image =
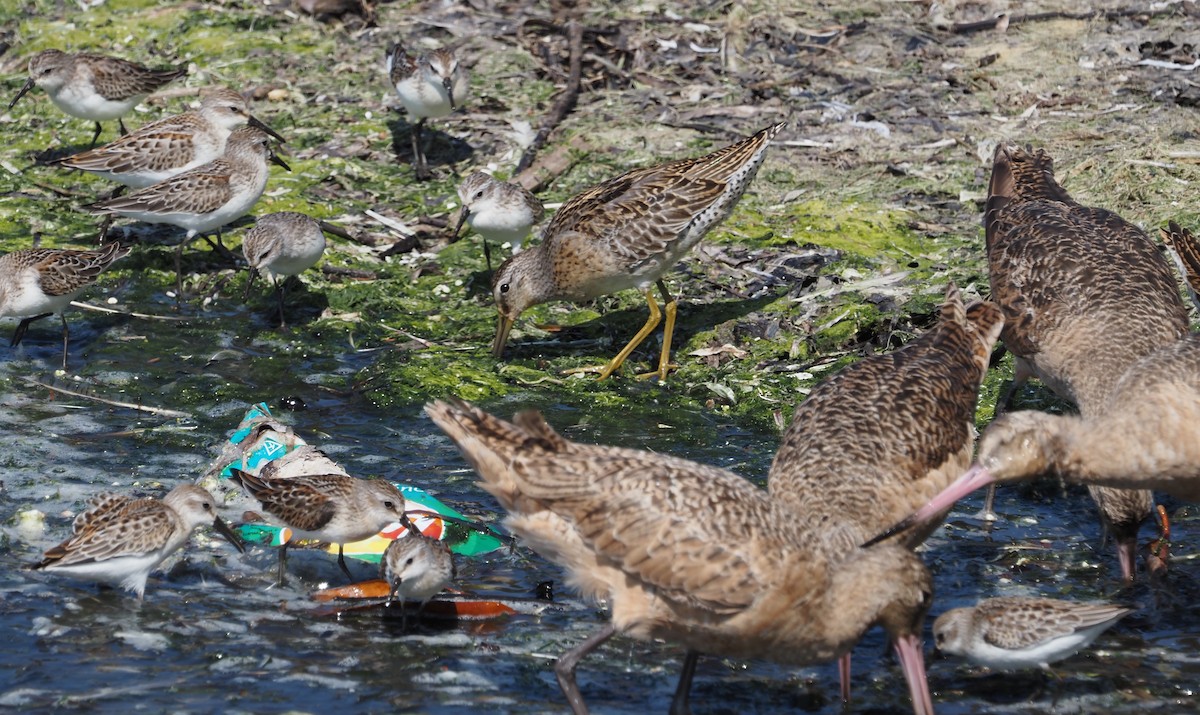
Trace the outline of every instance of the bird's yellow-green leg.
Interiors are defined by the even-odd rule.
[[[598,380],[604,380],[621,367],[624,361],[632,352],[654,329],[661,320],[662,314],[650,291],[646,291],[645,296],[647,300],[650,313],[645,324],[629,342],[610,362],[603,366],[590,366],[570,369],[563,372],[568,374],[599,371]]]
[[[657,376],[660,382],[665,381],[668,372],[679,367],[669,361],[677,310],[677,302],[669,292],[663,282],[659,280],[657,285],[663,297],[666,317],[662,347],[658,370],[638,375],[638,379],[646,379]]]

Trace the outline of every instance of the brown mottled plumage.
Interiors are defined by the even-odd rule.
[[[936,648],[946,653],[964,656],[980,664],[999,669],[1021,668],[1036,666],[1048,669],[1048,663],[1065,658],[1090,644],[1096,637],[1133,610],[1128,608],[1107,603],[1091,602],[1075,602],[1055,599],[1020,597],[1001,597],[982,600],[973,606],[949,610],[938,617],[933,627]]]
[[[1102,411],[1077,415],[1057,415],[1035,411],[1010,412],[995,420],[980,438],[976,465],[916,512],[869,544],[940,516],[945,509],[971,491],[991,484],[1017,481],[1055,473],[1070,482],[1121,489],[1154,489],[1187,501],[1200,501],[1200,441],[1195,438],[1200,419],[1200,335],[1192,334],[1146,356],[1130,366],[1113,389]]]
[[[869,627],[877,622],[887,630],[901,659],[916,713],[932,713],[919,644],[922,620],[931,595],[931,578],[920,558],[897,544],[869,550],[837,562],[804,543],[802,520],[745,479],[731,472],[660,454],[570,442],[552,430],[536,412],[520,413],[509,424],[465,403],[426,405],[427,414],[450,436],[509,515],[505,524],[539,553],[567,569],[569,583],[586,598],[608,600],[612,622],[559,659],[554,671],[575,714],[588,712],[573,676],[578,661],[617,632],[645,640],[659,638],[683,645],[688,651],[671,713],[687,712],[688,692],[698,653],[763,658],[793,664],[829,661],[848,651]]]
[[[850,365],[820,384],[800,403],[773,462],[767,482],[771,497],[805,519],[833,553],[847,552],[926,502],[965,470],[970,463],[974,447],[974,418],[979,387],[987,370],[989,355],[1003,325],[1000,311],[994,304],[979,301],[964,309],[957,287],[949,286],[938,324],[910,343],[890,353],[871,356]],[[932,529],[908,535],[904,542],[911,547],[923,541]]]
[[[1200,314],[1200,244],[1191,232],[1172,221],[1166,229],[1160,229],[1160,234],[1165,244],[1169,250],[1191,299],[1197,310]]]
[[[104,493],[89,500],[89,508],[76,516],[72,526],[72,536],[58,545],[46,551],[42,560],[32,567],[36,570],[53,571],[121,586],[142,598],[149,573],[185,543],[194,529],[205,524],[212,524],[218,532],[240,550],[245,550],[241,540],[216,514],[214,498],[207,491],[194,485],[184,484],[174,488],[161,500]]]
[[[1033,375],[1064,399],[1074,402],[1085,417],[1102,414],[1114,385],[1137,359],[1182,337],[1188,330],[1187,314],[1169,267],[1154,243],[1143,231],[1108,210],[1079,205],[1054,181],[1052,159],[1042,150],[1035,152],[1001,144],[996,150],[984,223],[992,299],[1003,309],[1006,322],[1000,338],[1016,358],[1014,388]],[[1116,540],[1123,578],[1132,579],[1137,527],[1150,511],[1153,497],[1147,492],[1097,492],[1090,488],[1107,530]]]
[[[0,317],[17,317],[22,318],[9,345],[16,346],[22,341],[30,323],[59,312],[63,327],[63,356],[62,369],[66,370],[69,332],[63,312],[81,291],[96,281],[99,275],[117,260],[129,254],[130,248],[113,243],[96,250],[84,250],[41,248],[19,250],[0,256]]]
[[[292,539],[317,539],[339,544],[338,564],[349,580],[353,579],[344,561],[343,544],[367,538],[394,523],[407,524],[404,498],[393,484],[384,480],[359,479],[342,474],[305,474],[282,479],[268,479],[232,468],[230,477],[251,497],[259,501],[264,512],[280,524],[292,530]],[[286,550],[290,540],[282,543],[280,548],[279,579],[283,581],[286,564]]]
[[[95,122],[95,133],[92,139],[93,146],[101,131],[100,122],[117,118],[122,136],[126,133],[122,117],[150,93],[187,73],[187,67],[153,69],[119,58],[89,53],[68,54],[56,49],[49,49],[38,53],[30,58],[28,79],[8,106],[10,110],[27,91],[36,85],[43,88],[56,106],[69,115]]]
[[[573,197],[561,207],[542,234],[542,243],[508,259],[493,275],[492,289],[500,319],[492,353],[499,359],[515,319],[530,306],[554,300],[582,301],[634,287],[645,295],[651,312],[645,324],[617,356],[600,370],[600,380],[612,374],[659,323],[662,314],[649,289],[656,284],[665,302],[666,321],[660,361],[655,375],[662,381],[670,368],[669,356],[677,303],[660,279],[711,229],[726,219],[760,168],[771,139],[785,126],[782,122],[708,155],[635,170],[592,187]]]

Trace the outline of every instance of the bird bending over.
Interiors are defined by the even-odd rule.
[[[658,369],[643,376],[664,380],[671,367],[669,358],[677,305],[661,278],[710,230],[726,218],[732,211],[760,167],[771,139],[785,126],[782,122],[708,155],[635,170],[592,187],[566,201],[543,232],[541,243],[509,258],[493,275],[492,290],[500,318],[492,352],[499,359],[516,318],[529,307],[554,300],[582,301],[634,287],[645,296],[650,313],[646,323],[609,363],[595,370],[603,380],[614,373],[663,318],[650,289],[657,286],[665,302],[666,323]]]
[[[389,583],[389,599],[399,603],[403,613],[403,626],[407,626],[407,611],[403,610],[406,600],[420,603],[416,615],[418,619],[429,601],[456,579],[456,570],[451,550],[447,542],[424,535],[410,522],[405,534],[393,540],[386,549],[380,563],[380,575]]]
[[[278,212],[258,217],[243,239],[242,250],[250,269],[244,300],[248,300],[254,277],[260,273],[273,282],[278,302],[280,328],[286,327],[284,312],[284,293],[287,278],[301,273],[314,265],[322,256],[326,246],[326,241],[321,223],[304,214],[296,212]]]
[[[661,639],[680,644],[688,651],[670,711],[675,715],[687,714],[690,686],[699,652],[738,658],[764,658],[795,665],[834,660],[846,652],[877,622],[885,628],[899,656],[917,714],[932,713],[920,645],[921,626],[932,595],[930,574],[916,554],[898,545],[866,550],[836,563],[810,546],[799,520],[752,483],[731,472],[660,454],[570,442],[552,430],[536,412],[519,413],[510,424],[465,403],[434,402],[425,411],[449,435],[508,514],[505,525],[545,557],[567,569],[567,582],[586,598],[609,603],[612,621],[556,661],[555,674],[574,714],[588,712],[573,675],[578,661],[618,632],[643,640]]]
[[[214,497],[205,490],[190,483],[174,487],[162,500],[105,494],[90,499],[86,510],[75,517],[71,537],[45,552],[43,560],[31,566],[35,570],[53,572],[121,587],[133,593],[142,601],[148,576],[160,563],[182,546],[197,527],[209,524],[240,551],[245,551],[241,540],[216,513]]]
[[[1079,205],[1054,179],[1052,159],[1045,153],[1002,144],[996,148],[984,221],[991,294],[1006,316],[1001,340],[1016,359],[1013,385],[999,403],[1001,412],[1016,390],[1028,377],[1037,377],[1062,399],[1072,401],[1085,417],[1102,414],[1116,383],[1138,359],[1181,338],[1188,330],[1187,313],[1168,263],[1148,235],[1111,211]],[[1107,533],[1115,539],[1123,579],[1132,580],[1138,526],[1151,511],[1152,495],[1145,491],[1119,491],[1089,487]]]

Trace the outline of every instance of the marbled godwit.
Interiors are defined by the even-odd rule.
[[[975,465],[919,510],[867,544],[873,544],[889,536],[937,518],[958,499],[980,487],[1055,474],[1071,482],[1122,489],[1154,489],[1188,501],[1200,501],[1200,441],[1195,438],[1200,419],[1200,335],[1190,335],[1135,362],[1117,382],[1104,409],[1093,415],[1058,415],[1033,411],[1010,412],[995,421],[981,437]]]
[[[933,626],[936,649],[946,653],[963,656],[976,663],[996,670],[1038,667],[1049,671],[1049,663],[1066,658],[1086,647],[1098,636],[1133,610],[1108,603],[1080,602],[1043,598],[1015,597],[999,597],[981,600],[973,606],[953,609],[939,616]]]
[[[435,402],[425,409],[456,444],[509,515],[505,524],[535,550],[568,570],[568,583],[592,600],[608,599],[612,621],[558,660],[554,671],[575,714],[588,712],[573,675],[577,662],[617,632],[641,639],[661,638],[683,645],[688,651],[670,712],[688,713],[688,692],[699,652],[800,664],[833,660],[849,650],[870,626],[879,622],[891,637],[907,679],[915,713],[932,713],[920,646],[921,623],[931,597],[930,574],[917,556],[899,545],[870,549],[836,561],[811,548],[796,516],[742,477],[731,472],[664,455],[570,442],[553,431],[536,412],[521,413],[509,424],[469,405]]]
[[[1108,210],[1078,205],[1054,179],[1051,158],[1042,150],[1035,152],[1001,144],[995,154],[984,223],[992,299],[1003,309],[1006,322],[1000,338],[1016,359],[1013,387],[1002,403],[1029,377],[1037,377],[1061,398],[1074,402],[1084,416],[1096,416],[1104,410],[1111,390],[1133,362],[1187,334],[1187,314],[1168,264],[1147,234]],[[1107,531],[1115,540],[1123,579],[1132,580],[1137,528],[1151,510],[1152,495],[1145,491],[1112,491],[1089,486]]]
[[[767,482],[771,498],[810,525],[830,559],[855,552],[856,546],[920,506],[946,486],[971,463],[975,435],[974,420],[978,391],[1003,322],[999,307],[980,301],[965,309],[957,286],[949,285],[938,324],[917,339],[888,354],[871,356],[849,366],[816,387],[798,406],[773,463]],[[905,536],[905,546],[916,547],[941,521],[937,519]],[[850,653],[846,653],[839,664],[843,699],[849,699]]]
[[[708,155],[634,170],[581,192],[563,205],[545,229],[541,243],[509,258],[493,275],[492,288],[500,318],[492,353],[499,359],[514,321],[528,307],[554,300],[582,301],[634,287],[645,295],[651,313],[642,328],[610,362],[598,370],[600,380],[612,374],[660,322],[662,314],[650,290],[656,284],[665,302],[666,323],[658,369],[642,377],[656,376],[663,381],[670,368],[669,356],[677,306],[661,277],[732,211],[760,167],[771,139],[785,126],[781,122]]]

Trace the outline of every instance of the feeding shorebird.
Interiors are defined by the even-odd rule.
[[[273,282],[278,302],[280,328],[285,327],[284,306],[284,292],[287,278],[301,273],[316,264],[323,254],[327,243],[320,223],[305,214],[295,212],[278,212],[258,217],[243,239],[242,250],[251,271],[247,284],[245,299],[248,299],[254,276],[260,273]]]
[[[426,119],[448,116],[465,101],[469,83],[467,73],[451,49],[443,48],[423,53],[415,57],[409,54],[400,43],[394,43],[387,50],[386,65],[389,78],[406,110],[416,121],[412,128],[413,165],[417,179],[422,181],[431,177],[421,139]]]
[[[212,162],[128,194],[87,205],[84,209],[95,214],[112,214],[150,223],[166,223],[187,230],[186,238],[176,247],[177,295],[182,295],[182,249],[197,236],[213,232],[246,214],[263,194],[269,174],[268,160],[290,171],[290,168],[271,151],[269,135],[255,127],[243,126],[230,133],[224,155]]]
[[[117,118],[122,136],[126,133],[122,117],[147,96],[162,86],[187,74],[187,67],[152,69],[123,59],[92,53],[65,53],[56,49],[48,49],[33,55],[29,61],[29,78],[9,104],[9,110],[34,86],[42,88],[57,107],[68,115],[95,122],[94,145],[102,129],[101,122]]]
[[[71,537],[44,553],[44,559],[31,567],[36,570],[60,573],[78,578],[102,582],[126,589],[142,600],[148,576],[159,564],[183,545],[197,527],[209,524],[240,551],[245,551],[241,540],[215,512],[216,500],[205,490],[190,483],[174,487],[162,500],[105,494],[91,499],[87,510],[75,517]]]
[[[417,612],[418,619],[429,600],[446,588],[456,577],[456,570],[450,546],[442,540],[426,536],[413,526],[402,535],[392,541],[385,551],[380,563],[380,575],[389,583],[389,596],[391,600],[400,602],[401,608],[406,601],[418,602],[420,606]],[[407,626],[407,612],[405,612],[403,625]]]
[[[100,274],[117,260],[129,254],[130,248],[113,243],[96,250],[78,250],[45,248],[23,249],[0,256],[0,317],[15,317],[22,318],[9,345],[14,347],[20,344],[30,323],[56,313],[60,313],[63,329],[63,347],[62,370],[67,370],[69,329],[63,312],[84,289],[96,282]]]
[[[1079,205],[1054,179],[1052,159],[1045,153],[1002,144],[996,149],[984,223],[992,299],[1003,309],[1006,322],[1000,338],[1015,358],[1015,376],[1009,392],[997,404],[1001,413],[1018,387],[1030,377],[1037,377],[1059,396],[1076,404],[1082,415],[1095,418],[1106,411],[1114,385],[1138,359],[1181,338],[1188,330],[1187,312],[1166,260],[1146,233],[1107,210]],[[1152,508],[1152,495],[1145,491],[1117,491],[1093,486],[1088,488],[1098,507],[1107,533],[1115,539],[1123,580],[1132,580],[1137,530]]]
[[[1080,602],[1043,598],[1015,597],[998,597],[979,601],[974,606],[953,609],[942,614],[934,621],[933,630],[936,648],[942,652],[965,657],[977,664],[1000,670],[1036,667],[1048,670],[1050,663],[1066,658],[1091,644],[1095,638],[1134,610],[1113,604]]]
[[[917,511],[870,541],[868,545],[938,517],[960,498],[981,487],[1051,475],[1061,476],[1068,482],[1122,489],[1147,489],[1161,491],[1186,501],[1200,501],[1200,440],[1195,439],[1196,425],[1200,424],[1200,335],[1191,334],[1132,363],[1112,390],[1105,410],[1096,414],[1058,415],[1034,411],[1012,411],[995,420],[980,438],[975,465]]]
[[[873,624],[883,625],[893,643],[909,686],[915,714],[932,713],[920,644],[921,625],[932,596],[930,574],[916,554],[898,545],[885,544],[885,549],[863,549],[836,561],[812,546],[805,524],[763,490],[731,472],[660,454],[570,442],[551,429],[535,411],[518,414],[510,424],[465,403],[434,402],[425,411],[449,435],[508,514],[505,525],[538,552],[567,569],[569,583],[588,599],[608,602],[612,621],[557,660],[554,673],[575,714],[588,712],[573,673],[580,660],[618,632],[643,640],[660,639],[683,645],[687,653],[670,712],[687,713],[690,686],[699,652],[738,658],[763,658],[796,665],[834,660],[849,650]]]
[[[520,252],[522,242],[535,224],[541,221],[544,215],[544,207],[539,199],[519,184],[499,180],[483,172],[476,171],[467,176],[458,187],[457,192],[462,204],[460,215],[452,236],[457,237],[464,223],[468,223],[482,237],[487,268],[491,270],[489,239],[500,245],[510,243],[514,254]]]
[[[958,288],[949,285],[937,325],[896,351],[862,358],[820,383],[799,403],[771,467],[767,482],[771,498],[809,526],[830,559],[854,555],[860,543],[914,511],[961,474],[970,465],[975,443],[975,415],[978,392],[1003,323],[1000,309],[990,302],[976,302],[965,308]],[[940,518],[906,534],[902,543],[909,548],[917,547],[940,523]],[[846,653],[839,664],[843,699],[849,699],[850,653]]]
[[[291,539],[313,539],[339,544],[338,565],[348,579],[354,581],[344,559],[343,544],[368,538],[395,523],[408,524],[404,511],[405,500],[396,487],[387,481],[359,479],[342,474],[309,474],[277,479],[255,476],[237,469],[231,469],[231,478],[251,497],[259,502],[268,517],[291,531],[291,538],[282,540],[279,552],[279,582],[283,584],[286,570],[286,551]]]
[[[677,306],[662,278],[705,234],[730,214],[759,169],[771,139],[784,127],[782,122],[708,155],[634,170],[581,192],[563,205],[543,232],[541,243],[509,258],[493,275],[492,290],[500,318],[492,352],[499,359],[516,318],[530,306],[554,300],[582,301],[633,287],[645,295],[650,313],[646,323],[610,362],[598,370],[600,380],[614,373],[663,318],[650,290],[656,284],[665,302],[666,321],[658,370],[645,374],[664,380],[671,366],[669,357]]]
[[[282,137],[249,113],[247,102],[239,92],[223,87],[200,90],[200,108],[150,123],[106,145],[49,162],[62,167],[84,171],[118,182],[135,189],[143,188],[219,159],[224,154],[229,136],[236,128],[250,124],[282,142]]]

